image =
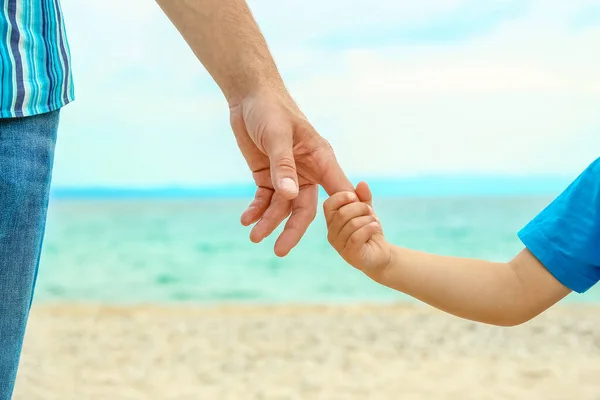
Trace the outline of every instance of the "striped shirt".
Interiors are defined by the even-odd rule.
[[[0,118],[31,116],[55,110],[65,105],[74,99],[70,61],[70,54],[59,0],[0,0]]]

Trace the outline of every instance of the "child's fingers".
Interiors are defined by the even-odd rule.
[[[370,188],[366,182],[359,182],[359,183],[356,187],[356,193],[359,199],[359,201],[364,202],[368,204],[372,207],[373,207],[373,198],[372,193]],[[377,216],[375,212],[374,211],[375,216]]]
[[[361,182],[357,185],[356,189],[356,193],[360,201],[368,204],[372,207],[373,206],[372,201],[372,193],[367,183],[365,182]]]
[[[327,224],[329,226],[333,217],[338,210],[342,207],[353,202],[358,201],[356,194],[352,192],[340,192],[333,195],[326,200],[323,205],[324,212]]]
[[[377,222],[374,215],[364,215],[352,219],[346,223],[335,240],[339,248],[343,249],[347,244],[351,236],[357,231],[373,222]]]
[[[372,209],[365,203],[357,202],[355,203],[348,204],[334,212],[328,227],[328,239],[333,245],[333,242],[338,242],[337,238],[346,224],[354,218],[372,214]]]
[[[359,254],[363,247],[374,235],[380,231],[380,227],[378,222],[372,222],[366,225],[365,225],[353,233],[349,238],[343,251],[345,253],[355,254]]]

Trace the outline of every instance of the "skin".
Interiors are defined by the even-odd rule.
[[[435,255],[394,246],[386,241],[380,224],[373,211],[371,191],[366,183],[360,183],[355,191],[336,193],[323,204],[328,228],[328,241],[347,262],[364,273],[376,282],[409,295],[445,312],[467,319],[499,326],[513,326],[521,324],[535,317],[569,294],[570,290],[553,277],[543,265],[525,248],[509,262],[502,263],[473,259]]]
[[[330,195],[343,191],[353,191],[353,186],[342,171],[328,142],[317,133],[287,91],[264,39],[245,1],[241,0],[157,0],[158,4],[177,28],[192,50],[222,90],[230,109],[230,122],[238,145],[250,169],[257,188],[254,200],[242,215],[241,223],[246,226],[255,224],[249,236],[253,242],[259,242],[268,236],[288,217],[284,230],[276,241],[274,250],[276,255],[285,257],[297,244],[316,215],[318,184]]]

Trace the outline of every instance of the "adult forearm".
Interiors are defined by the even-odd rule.
[[[182,35],[188,44],[219,86],[230,104],[235,104],[247,95],[263,87],[283,89],[283,83],[266,43],[247,5],[245,0],[157,0],[157,2]]]
[[[511,263],[498,263],[472,259],[441,256],[395,247],[392,251],[392,262],[377,280],[380,283],[405,293],[426,303],[444,311],[463,318],[495,325],[510,326],[524,322],[543,310],[531,297],[531,293],[527,293],[529,282],[523,279]]]

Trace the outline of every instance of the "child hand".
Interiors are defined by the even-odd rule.
[[[353,266],[373,278],[385,269],[391,259],[391,247],[385,240],[381,226],[372,208],[372,197],[370,189],[366,183],[360,182],[356,189],[356,194],[351,192],[338,192],[324,202],[324,209],[328,230],[328,241],[342,257],[346,261]]]

